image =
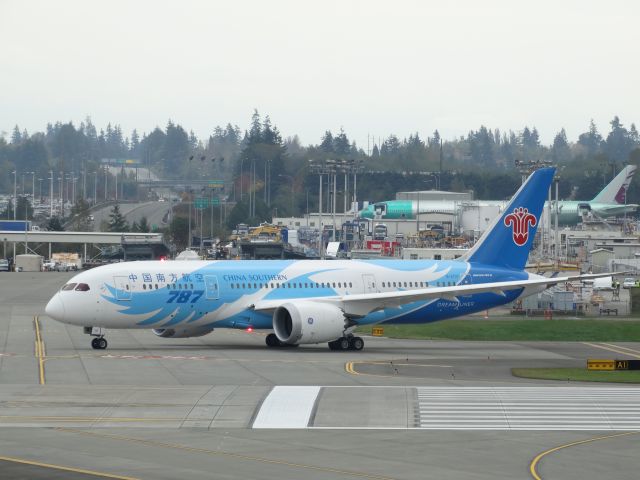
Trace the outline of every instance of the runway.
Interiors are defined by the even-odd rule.
[[[56,478],[227,478],[335,479],[340,478],[410,479],[441,478],[636,478],[640,437],[640,391],[638,387],[528,380],[511,377],[511,367],[583,366],[587,357],[617,356],[616,351],[640,356],[640,345],[632,343],[494,342],[410,341],[368,337],[363,352],[330,352],[325,345],[285,349],[266,349],[263,334],[221,330],[195,339],[161,339],[146,331],[109,331],[109,350],[93,351],[81,329],[54,322],[43,314],[47,298],[72,275],[52,272],[39,274],[0,274],[0,478]]]

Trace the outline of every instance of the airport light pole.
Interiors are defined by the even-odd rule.
[[[13,206],[13,218],[14,222],[17,218],[16,216],[17,204],[17,169],[12,172],[14,176],[14,185]]]
[[[50,184],[50,218],[54,217],[53,216],[53,178],[54,180],[53,174],[53,170],[50,170],[50,178],[49,176]]]
[[[94,187],[93,200],[93,204],[94,206],[97,202],[97,180],[98,172],[92,172],[93,176],[94,174]]]

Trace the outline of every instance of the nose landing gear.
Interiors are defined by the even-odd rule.
[[[94,337],[91,342],[92,349],[106,349],[108,345],[107,341],[104,337],[105,333],[105,329],[98,327],[84,327],[84,333],[90,335]]]
[[[92,339],[91,344],[92,348],[95,349],[106,349],[108,345],[108,343],[106,339],[102,337],[100,337]]]

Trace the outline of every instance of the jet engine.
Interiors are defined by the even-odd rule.
[[[285,344],[312,344],[332,341],[343,336],[345,328],[345,317],[342,311],[335,306],[312,302],[301,301],[293,303],[286,303],[277,308],[273,314],[273,328],[278,339]]]
[[[213,328],[209,327],[197,327],[189,328],[177,327],[179,328],[157,329],[153,329],[152,332],[156,335],[163,338],[181,338],[198,337],[203,336],[213,331]]]

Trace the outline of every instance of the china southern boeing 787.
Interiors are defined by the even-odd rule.
[[[538,293],[552,285],[570,280],[602,275],[550,278],[527,273],[524,269],[554,172],[554,168],[544,168],[533,173],[514,196],[505,212],[497,218],[479,241],[463,258],[453,261],[348,260],[254,261],[150,261],[115,263],[77,274],[53,296],[46,307],[47,316],[62,322],[85,327],[85,332],[94,335],[92,346],[97,349],[106,349],[105,329],[149,329],[162,338],[181,338],[202,336],[218,328],[261,329],[274,330],[266,336],[267,346],[274,347],[327,342],[332,350],[362,350],[363,339],[352,334],[358,325],[405,323],[426,323],[473,313],[511,302],[518,298]]]

